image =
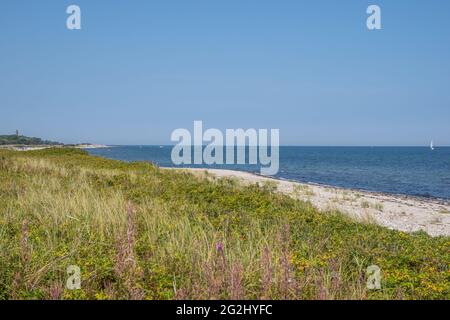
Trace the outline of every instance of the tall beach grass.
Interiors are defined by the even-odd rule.
[[[148,163],[126,163],[93,157],[80,150],[59,148],[27,152],[0,151],[0,299],[449,299],[450,239],[445,237],[432,238],[423,232],[408,234],[354,221],[338,212],[319,212],[308,203],[299,201],[257,185],[244,186],[232,180],[194,176],[188,173],[161,169]],[[368,290],[366,268],[372,265],[380,266],[382,278],[380,290]],[[66,288],[69,265],[79,266],[81,273],[81,288],[73,291]]]

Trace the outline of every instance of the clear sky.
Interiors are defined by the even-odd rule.
[[[18,128],[23,134],[70,143],[85,142],[112,144],[162,144],[170,142],[170,133],[177,128],[192,128],[194,120],[202,120],[206,128],[280,128],[281,144],[292,145],[427,145],[433,138],[436,145],[450,145],[450,0],[344,0],[310,0],[186,0],[104,1],[98,0],[44,1],[1,0],[0,5],[0,134],[12,133]],[[382,11],[382,30],[370,31],[366,28],[366,9],[369,4],[378,4]],[[66,27],[66,7],[71,4],[80,5],[82,14],[82,29],[70,31]]]

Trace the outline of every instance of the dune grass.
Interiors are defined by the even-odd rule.
[[[0,151],[0,299],[449,299],[449,237],[433,238],[422,232],[410,234],[390,230],[371,224],[358,223],[336,212],[319,212],[308,203],[302,202],[257,185],[241,186],[236,181],[224,179],[214,180],[185,173],[161,169],[148,163],[125,163],[90,156],[79,150],[61,148],[26,152]],[[381,290],[368,290],[366,268],[374,264],[381,268]],[[78,265],[81,271],[81,289],[73,290],[66,289],[67,269],[71,265]]]

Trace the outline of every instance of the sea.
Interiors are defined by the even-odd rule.
[[[433,150],[429,147],[307,147],[285,146],[279,148],[279,170],[275,178],[308,183],[391,194],[397,194],[450,200],[450,147],[437,147]],[[107,148],[87,150],[90,154],[103,157],[130,162],[139,161],[147,161],[162,167],[180,167],[213,168],[237,170],[259,174],[261,168],[257,165],[240,164],[228,165],[173,165],[171,158],[172,146],[112,146]]]

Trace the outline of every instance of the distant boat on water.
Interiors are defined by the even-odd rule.
[[[430,148],[433,152],[434,148],[434,144],[433,139],[430,144]]]

